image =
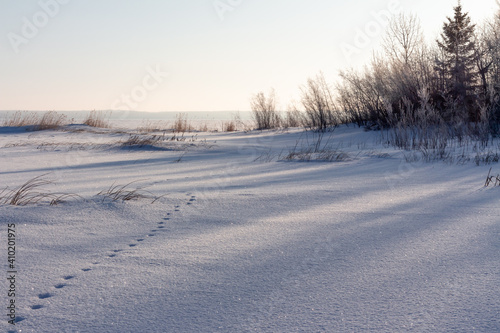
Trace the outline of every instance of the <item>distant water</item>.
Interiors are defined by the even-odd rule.
[[[247,124],[251,122],[252,116],[251,111],[213,111],[179,112],[151,112],[129,111],[97,111],[104,114],[106,119],[110,122],[112,126],[123,127],[136,127],[150,123],[161,122],[167,124],[173,124],[180,115],[196,128],[206,126],[211,129],[218,129],[225,122],[233,120],[237,120]],[[57,111],[61,114],[65,114],[71,123],[81,123],[89,115],[90,111]],[[0,111],[0,125],[2,120],[17,111]],[[44,111],[32,111],[44,113]]]
[[[251,119],[251,111],[208,111],[174,112],[152,112],[130,111],[98,111],[106,114],[106,118],[110,120],[175,120],[178,115],[181,114],[185,116],[190,120],[231,120],[238,116],[242,121]],[[73,119],[77,120],[84,119],[91,111],[57,111],[60,113],[67,115],[69,119]],[[17,111],[0,111],[0,118],[4,118],[8,114],[12,114]],[[46,112],[44,111],[33,111],[36,112]]]

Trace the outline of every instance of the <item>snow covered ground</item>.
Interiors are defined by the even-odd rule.
[[[141,147],[124,145],[131,135],[128,131],[98,130],[81,126],[71,126],[62,131],[27,132],[22,129],[0,128],[0,186],[12,189],[39,175],[54,182],[43,187],[44,191],[78,194],[60,205],[50,206],[47,202],[21,207],[0,204],[2,268],[7,276],[7,224],[16,225],[16,326],[10,325],[5,314],[0,329],[7,332],[479,332],[500,332],[500,187],[483,187],[487,173],[500,174],[500,164],[478,166],[472,161],[460,163],[407,163],[407,153],[381,144],[380,133],[342,127],[324,141],[338,153],[335,162],[285,160],[291,150],[314,144],[313,135],[297,130],[283,132],[187,133],[184,141],[157,141]],[[140,193],[156,197],[130,201],[115,201],[96,194],[115,185],[132,183],[128,188],[146,187]],[[9,284],[5,277],[0,285],[3,312],[7,313]]]

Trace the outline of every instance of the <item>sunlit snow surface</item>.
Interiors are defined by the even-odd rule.
[[[0,128],[0,185],[11,189],[41,174],[55,183],[43,187],[46,191],[79,194],[56,207],[44,202],[24,207],[0,206],[2,267],[7,272],[7,224],[17,224],[17,325],[9,325],[5,315],[0,330],[10,332],[409,332],[500,332],[500,188],[482,186],[491,166],[493,173],[500,173],[500,164],[477,166],[473,163],[407,163],[404,152],[382,144],[379,133],[345,126],[336,130],[328,143],[348,156],[337,162],[303,162],[282,160],[297,143],[313,142],[312,133],[307,140],[301,130],[236,133],[186,133],[187,140],[140,147],[123,147],[119,144],[130,137],[131,132],[73,126],[61,131],[28,132],[21,129]],[[114,184],[135,182],[130,186],[141,187],[159,200],[112,201],[96,195]],[[7,284],[2,278],[2,309],[7,310]]]

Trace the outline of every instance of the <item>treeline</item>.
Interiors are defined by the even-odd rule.
[[[438,39],[432,44],[426,44],[418,18],[413,15],[401,14],[390,21],[383,43],[383,48],[363,70],[346,70],[340,72],[340,80],[334,87],[327,84],[322,74],[310,79],[302,89],[299,105],[293,107],[284,115],[276,111],[274,92],[257,94],[250,100],[257,127],[264,129],[297,123],[323,131],[342,123],[353,123],[363,127],[386,129],[421,128],[415,136],[423,136],[422,131],[431,128],[438,128],[451,136],[460,136],[465,133],[481,136],[499,135],[500,128],[500,11],[491,19],[480,26],[472,24],[468,13],[464,12],[460,3],[454,9],[454,15],[444,22],[442,32]]]

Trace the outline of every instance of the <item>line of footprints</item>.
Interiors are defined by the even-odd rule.
[[[129,248],[133,248],[137,246],[142,242],[146,240],[147,237],[152,237],[154,237],[158,231],[165,228],[165,223],[171,219],[171,213],[167,213],[167,218],[165,216],[164,221],[159,221],[157,227],[153,229],[148,233],[146,237],[136,239],[135,242],[128,244]],[[61,282],[54,285],[55,290],[61,289],[69,285],[65,283],[71,280],[76,277],[76,273],[75,275],[69,275],[63,276]],[[53,297],[55,294],[52,292],[46,292],[38,295],[38,299],[41,300],[47,299]],[[125,250],[117,249],[106,255],[110,258],[115,257]],[[196,200],[196,196],[189,194],[186,195],[190,197],[186,205],[192,205]],[[41,304],[35,304],[30,306],[31,310],[36,310],[40,309],[45,306]],[[20,322],[27,319],[21,316],[16,316],[16,322]],[[175,205],[174,213],[180,211],[180,205]],[[84,268],[80,270],[83,272],[88,272],[92,270],[91,268]],[[100,262],[94,262],[93,265],[98,265]]]

